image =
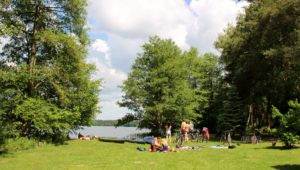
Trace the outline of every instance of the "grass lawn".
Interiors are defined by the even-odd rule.
[[[177,152],[159,153],[141,152],[136,149],[139,145],[148,149],[149,145],[127,143],[123,144],[106,143],[95,140],[87,141],[73,140],[67,142],[67,144],[58,146],[46,145],[33,149],[21,151],[15,153],[0,155],[0,170],[14,170],[32,169],[36,170],[53,169],[111,169],[163,169],[210,169],[214,170],[225,169],[253,169],[257,170],[276,169],[282,170],[289,169],[300,169],[300,149],[285,150],[280,148],[270,149],[271,143],[261,143],[256,145],[248,144],[242,144],[234,149],[217,149],[207,148],[207,146],[220,144],[216,142],[209,142],[208,144],[198,143],[190,143],[189,145],[205,147],[200,150],[189,150]]]

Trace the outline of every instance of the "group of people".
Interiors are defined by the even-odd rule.
[[[149,151],[154,152],[160,151],[161,152],[173,151],[177,149],[175,148],[171,148],[168,143],[172,142],[171,141],[171,135],[172,127],[171,123],[168,122],[165,127],[165,130],[166,138],[155,137],[149,138],[148,144],[149,142],[151,145]],[[188,133],[196,133],[200,132],[198,131],[194,128],[194,124],[190,121],[182,121],[180,128],[180,130],[185,142],[188,142],[189,140]],[[210,137],[210,135],[208,129],[209,128],[204,127],[202,128],[202,132],[203,138],[202,136],[203,141],[208,141]]]
[[[188,134],[189,132],[193,132],[194,130],[194,126],[192,122],[187,122],[183,121],[181,124],[181,133],[183,136],[184,137],[184,141],[187,142],[189,141]]]
[[[97,136],[85,135],[87,136],[80,134],[82,133],[78,133],[78,139],[83,140],[88,140],[97,139],[98,137]]]
[[[154,138],[149,138],[147,142],[151,144],[150,146],[151,146],[149,150],[151,152],[165,152],[174,151],[174,149],[169,146],[167,139],[163,139],[159,137],[152,137]]]
[[[194,126],[192,122],[190,121],[187,122],[187,124],[184,120],[181,124],[181,132],[184,137],[185,142],[188,142],[189,140],[188,133],[198,133],[200,132],[195,129],[194,130]],[[202,141],[207,141],[205,142],[209,141],[210,137],[210,135],[207,127],[203,127],[202,130]]]
[[[195,129],[194,128],[194,124],[190,121],[184,122],[186,121],[182,121],[181,126],[181,133],[184,138],[184,141],[187,142],[189,141],[188,133],[196,133],[200,132]],[[203,141],[209,141],[210,137],[209,131],[207,127],[203,127],[202,130],[202,137]],[[168,142],[171,142],[171,127],[172,129],[171,123],[168,122],[165,128],[166,128],[166,138]]]
[[[183,150],[198,150],[201,148],[198,146],[184,146],[176,145],[176,147],[174,148],[170,147],[167,141],[167,139],[165,139],[158,137],[154,137],[152,138],[148,138],[148,143],[152,144],[149,146],[151,146],[148,151],[151,152],[175,152]]]

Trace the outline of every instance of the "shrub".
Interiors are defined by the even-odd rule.
[[[261,134],[265,135],[269,135],[271,133],[271,129],[268,127],[260,127],[262,128],[258,129],[258,132]]]
[[[25,137],[20,137],[22,138],[13,138],[7,139],[6,143],[2,147],[2,152],[15,152],[17,151],[31,149],[36,147],[37,145],[37,144],[36,140],[32,139],[29,139]]]
[[[5,138],[4,133],[1,127],[0,129],[0,153],[4,151],[5,150],[4,145],[5,147]]]
[[[48,102],[41,99],[29,98],[21,104],[17,106],[13,114],[18,118],[18,122],[14,122],[19,125],[16,129],[20,129],[20,136],[24,136],[37,139],[37,140],[42,141],[57,143],[62,143],[66,138],[69,132],[73,127],[74,123],[79,116],[79,113],[72,113],[66,110],[58,108],[58,107]]]
[[[275,107],[273,107],[272,111],[272,115],[273,119],[277,119],[278,120],[280,124],[278,128],[272,130],[273,134],[278,137],[278,138],[284,142],[286,147],[291,147],[300,140],[300,135],[299,137],[300,131],[300,104],[297,100],[295,101],[289,101],[290,110],[285,114],[283,114]]]

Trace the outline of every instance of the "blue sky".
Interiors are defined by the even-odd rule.
[[[157,35],[163,38],[172,38],[182,50],[187,50],[191,47],[197,47],[200,53],[211,52],[218,54],[218,51],[213,47],[213,43],[228,25],[235,23],[235,19],[239,13],[243,12],[243,7],[248,5],[246,1],[224,0],[89,0],[88,13],[88,24],[90,28],[89,35],[92,41],[89,49],[88,62],[95,64],[98,70],[96,76],[104,81],[101,94],[99,95],[100,101],[99,105],[103,113],[97,115],[97,119],[119,119],[129,111],[125,108],[119,108],[115,102],[121,100],[122,93],[119,87],[126,78],[135,59],[137,53],[141,51],[141,45],[148,41],[149,37],[153,35]]]

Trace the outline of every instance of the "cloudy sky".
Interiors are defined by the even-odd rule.
[[[100,96],[100,105],[102,113],[97,116],[98,119],[118,119],[125,115],[127,109],[117,107],[116,101],[121,100],[122,93],[119,87],[126,78],[135,59],[137,53],[141,51],[141,45],[148,41],[149,37],[156,34],[162,38],[171,38],[184,50],[194,47],[198,48],[200,54],[207,52],[212,52],[218,54],[213,45],[219,34],[222,33],[229,23],[234,24],[237,15],[243,11],[243,7],[247,6],[247,2],[234,0],[89,0],[88,13],[88,22],[90,29],[89,35],[92,40],[92,44],[89,48],[88,62],[95,64],[98,68],[97,77],[102,78],[104,82]]]

